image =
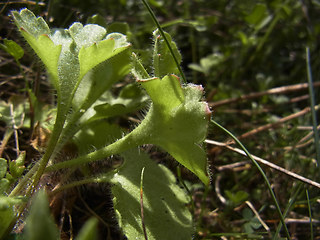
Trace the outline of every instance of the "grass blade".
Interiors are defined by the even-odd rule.
[[[306,188],[306,193],[308,205],[308,209],[310,221],[310,235],[311,235],[310,239],[312,240],[314,239],[313,236],[313,229],[312,216],[310,203],[309,194],[308,190]]]
[[[317,121],[315,109],[315,96],[313,86],[312,74],[310,60],[310,54],[309,47],[307,47],[306,50],[306,63],[308,80],[309,90],[309,95],[311,111],[313,128],[315,145],[316,150],[316,154],[317,164],[319,168],[320,162],[320,147],[319,136],[317,128]]]
[[[293,207],[295,202],[296,202],[297,198],[301,191],[303,185],[301,184],[303,183],[299,183],[299,184],[296,191],[295,191],[293,196],[290,198],[289,202],[286,207],[286,208],[283,213],[284,217],[285,218],[289,212]],[[278,235],[282,227],[282,223],[279,223],[276,230],[275,235],[275,236],[279,236]]]

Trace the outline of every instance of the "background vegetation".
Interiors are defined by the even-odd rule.
[[[320,67],[319,48],[320,21],[318,17],[320,9],[320,2],[313,0],[234,1],[178,0],[157,1],[153,0],[150,3],[158,19],[166,31],[170,33],[180,50],[183,58],[183,69],[189,82],[203,85],[206,91],[206,98],[213,110],[213,118],[240,138],[253,155],[319,183],[319,169],[316,165],[316,144],[313,139],[310,106],[307,84],[306,47],[310,47],[310,59],[317,105],[319,101],[319,71]],[[182,171],[182,176],[192,196],[193,201],[189,207],[194,217],[196,229],[196,239],[229,238],[268,238],[270,233],[276,231],[279,220],[262,178],[258,172],[245,158],[234,151],[235,145],[230,144],[231,150],[222,145],[230,142],[225,133],[212,126],[208,136],[208,159],[212,176],[212,183],[209,188],[204,188],[192,174]],[[73,21],[88,22],[93,15],[126,34],[135,51],[140,53],[145,65],[151,66],[150,58],[151,35],[155,27],[148,13],[140,1],[129,0],[71,1],[55,0],[46,2],[26,1],[1,3],[0,37],[10,39],[24,46],[9,16],[10,11],[27,7],[37,15],[45,17],[50,26],[67,28]],[[286,173],[276,171],[273,167],[262,165],[271,183],[283,210],[288,209],[287,222],[292,238],[301,239],[320,238],[320,188],[292,178]],[[26,51],[19,64],[7,53],[0,49],[0,89],[1,101],[18,101],[18,96],[25,96],[26,80],[44,105],[51,104],[53,99],[47,97],[51,90],[42,67],[31,52]],[[88,186],[74,192],[73,195],[61,196],[62,200],[55,203],[68,202],[64,209],[58,206],[53,209],[59,223],[62,217],[69,215],[72,220],[74,233],[86,219],[94,214],[100,217],[101,236],[106,236],[110,239],[119,239],[121,235],[113,220],[111,203],[105,200],[107,187]],[[19,150],[26,150],[29,163],[39,158],[39,153],[31,145],[40,145],[39,140],[45,141],[45,133],[40,134],[30,142],[32,131],[24,126],[18,126],[20,138]],[[6,139],[6,123],[1,123],[2,144],[0,149],[1,155],[7,158],[15,159],[17,146],[13,137]],[[175,172],[176,167],[167,156],[153,148],[153,156],[155,160],[166,164]],[[128,119],[120,119],[118,123],[129,128]],[[313,229],[310,225],[308,205],[311,206]],[[71,227],[64,226],[66,233]],[[72,154],[72,149],[67,149],[68,154]]]

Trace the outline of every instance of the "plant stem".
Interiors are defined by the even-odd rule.
[[[66,161],[57,163],[53,165],[49,166],[45,169],[45,172],[55,171],[61,169],[75,167],[92,162],[99,160],[101,160],[113,155],[123,152],[133,147],[138,146],[143,144],[138,138],[134,137],[132,133],[136,130],[133,130],[132,132],[115,142],[107,146],[95,151],[83,156]]]
[[[112,177],[113,177],[114,173],[114,171],[111,171],[106,173],[101,176],[95,176],[90,178],[86,178],[81,180],[72,182],[68,184],[62,185],[62,186],[55,189],[48,194],[49,196],[53,196],[60,192],[64,191],[68,189],[87,184],[92,183],[96,183],[109,182]]]
[[[58,143],[59,138],[63,129],[64,124],[66,119],[66,115],[65,111],[62,111],[63,107],[62,109],[59,103],[58,105],[58,111],[54,127],[54,129],[51,136],[45,153],[39,162],[37,166],[38,167],[34,166],[33,169],[35,169],[35,174],[32,178],[32,184],[28,189],[25,194],[26,197],[30,197],[32,193],[36,188],[38,185],[41,178],[50,159],[53,159],[57,151],[56,147]],[[18,184],[17,189],[26,188],[25,184],[27,179]],[[12,191],[15,193],[21,191],[14,191],[16,190]]]
[[[26,186],[29,186],[29,184],[32,180],[31,181],[33,174],[34,176],[39,166],[39,163],[36,163],[28,172],[19,182],[15,188],[10,192],[9,197],[17,196],[22,195],[23,195],[25,190],[26,190]]]
[[[212,123],[221,129],[229,135],[243,150],[246,154],[247,156],[257,168],[263,177],[267,185],[269,191],[271,195],[275,205],[280,218],[280,220],[284,228],[287,239],[291,239],[289,232],[286,226],[284,218],[279,205],[277,201],[276,197],[269,182],[267,177],[262,169],[255,159],[253,158],[249,152],[239,140],[229,131],[215,121],[211,119],[211,123]]]

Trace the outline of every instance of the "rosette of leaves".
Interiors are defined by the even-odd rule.
[[[29,10],[25,9],[19,12],[13,12],[15,22],[24,37],[45,65],[53,85],[57,92],[57,113],[56,120],[48,146],[34,177],[34,185],[36,185],[43,172],[78,166],[82,164],[103,159],[115,154],[120,154],[124,159],[123,165],[115,170],[106,173],[104,179],[114,184],[112,190],[114,197],[114,205],[120,226],[129,239],[142,238],[147,234],[152,239],[177,239],[176,236],[181,236],[185,239],[191,237],[192,229],[192,218],[185,205],[188,201],[188,195],[177,187],[174,177],[167,168],[155,164],[144,154],[140,155],[131,149],[146,144],[154,144],[164,149],[180,163],[194,173],[205,184],[209,183],[206,165],[206,154],[202,146],[206,135],[211,113],[206,102],[202,101],[203,87],[191,84],[182,85],[178,77],[179,71],[166,43],[156,30],[154,34],[154,51],[153,55],[154,75],[150,76],[135,55],[130,59],[127,49],[130,45],[123,34],[116,33],[106,34],[106,30],[98,25],[74,23],[69,29],[50,29],[42,18],[37,18]],[[130,60],[133,66],[132,72],[151,100],[150,107],[144,119],[134,130],[120,138],[115,127],[105,123],[98,128],[94,122],[100,119],[125,114],[130,111],[139,109],[146,99],[136,87],[131,86],[123,89],[118,98],[109,97],[108,88],[130,70]],[[95,141],[94,152],[83,151],[79,157],[47,166],[48,162],[65,141],[73,137],[78,132],[78,144],[88,145],[88,141],[79,136],[90,136],[86,133],[93,132],[90,137],[103,140]],[[166,36],[176,58],[181,62],[181,56],[170,36],[166,32]],[[141,171],[145,168],[145,182],[139,182]],[[146,187],[143,192],[145,202],[139,206],[142,188]],[[139,213],[142,208],[146,211],[145,220]],[[118,140],[105,146],[115,135]],[[135,201],[126,201],[127,197]],[[146,229],[141,228],[145,223]],[[155,182],[152,178],[159,179]]]

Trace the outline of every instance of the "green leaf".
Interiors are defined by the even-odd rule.
[[[0,195],[6,194],[5,193],[8,189],[10,186],[10,181],[6,178],[2,178],[4,179],[0,179]]]
[[[207,161],[206,154],[201,145],[205,139],[207,132],[208,124],[211,114],[207,104],[200,100],[203,94],[203,90],[201,86],[190,84],[182,87],[178,78],[174,75],[166,76],[162,79],[156,78],[138,81],[146,90],[152,101],[151,107],[145,118],[138,127],[129,134],[137,143],[144,144],[154,144],[163,148],[179,162],[199,177],[205,184],[209,184],[209,180],[207,174]]]
[[[59,232],[57,227],[54,222],[52,217],[50,214],[48,199],[44,190],[40,190],[37,194],[33,200],[31,208],[29,215],[26,220],[25,233],[26,240],[43,240],[44,238],[48,240],[55,240],[59,239]]]
[[[145,168],[144,172],[143,191],[143,200],[144,222],[146,229],[148,239],[165,239],[170,240],[187,239],[191,239],[193,231],[192,222],[192,217],[186,206],[190,199],[182,189],[176,184],[176,180],[174,176],[167,168],[162,165],[158,165],[147,157],[148,156],[135,150],[123,154],[125,160],[124,164],[114,176],[111,181],[114,185],[112,188],[114,206],[119,224],[128,239],[144,239],[142,225],[140,199],[140,180],[142,168]]]
[[[114,33],[106,35],[106,31],[103,27],[93,24],[89,24],[84,26],[80,23],[75,23],[68,29],[56,29],[51,33],[45,21],[41,18],[36,18],[33,13],[26,9],[19,12],[12,12],[16,25],[20,28],[21,33],[43,62],[51,76],[52,82],[58,93],[58,110],[59,116],[66,114],[70,108],[71,101],[82,79],[88,71],[105,61],[119,54],[130,46],[124,35],[118,33]],[[59,119],[64,120],[60,116]]]
[[[0,196],[4,194],[7,190],[10,185],[10,181],[8,179],[4,178],[6,176],[7,172],[8,164],[7,165],[7,160],[3,158],[0,158]],[[1,206],[0,208],[1,210]]]
[[[17,128],[24,126],[25,127],[29,127],[28,123],[30,123],[25,119],[25,115],[29,110],[29,105],[27,100],[22,96],[14,95],[16,96],[11,96],[8,101],[9,102],[1,101],[0,102],[0,114],[1,112],[0,120],[4,121],[8,127],[13,128],[13,122]]]
[[[98,149],[103,147],[112,142],[116,139],[121,138],[122,131],[118,125],[112,124],[105,121],[94,121],[86,125],[75,135],[74,140],[75,144],[76,144],[79,151],[79,156],[86,154],[90,152],[94,149]]]
[[[161,112],[161,114],[166,115],[170,114],[171,111],[176,107],[182,104],[185,100],[184,92],[181,86],[179,78],[173,75],[167,76],[160,80],[159,78],[154,78],[146,80],[140,80],[139,83],[145,88],[153,103],[153,108],[157,111]]]
[[[7,166],[8,168],[7,164],[7,160],[3,158],[0,158],[0,179],[4,178],[7,171]]]
[[[80,78],[82,78],[88,71],[96,66],[102,62],[116,55],[130,46],[130,44],[126,40],[126,36],[119,33],[112,33],[108,34],[106,38],[100,42],[94,43],[91,46],[87,47],[86,46],[82,47],[79,53],[80,69]]]
[[[74,97],[73,102],[73,108],[77,111],[85,111],[100,98],[102,94],[108,90],[114,83],[118,81],[130,72],[130,52],[128,48],[126,48],[120,53],[112,57],[106,61],[100,64],[86,74],[80,84]]]
[[[260,30],[261,29],[271,21],[273,17],[268,12],[267,6],[264,4],[256,4],[251,13],[244,18],[244,20],[248,22],[250,24],[254,25],[254,26],[256,30]]]
[[[227,190],[226,189],[225,193],[230,200],[234,205],[238,205],[245,201],[248,197],[249,196],[247,192],[241,191],[237,191],[235,194]]]
[[[50,30],[48,26],[44,20],[40,17],[36,18],[32,12],[27,9],[24,9],[19,12],[13,11],[12,13],[15,23],[20,30],[21,33],[45,65],[48,71],[51,76],[56,88],[58,85],[58,61],[61,50],[61,46],[54,44],[50,38]]]
[[[90,218],[81,229],[80,232],[76,238],[76,240],[93,240],[98,239],[97,233],[97,229],[98,221],[96,218]]]
[[[26,152],[24,151],[22,151],[17,159],[15,160],[10,161],[9,166],[10,172],[13,178],[17,178],[21,176],[25,168],[24,163],[26,155]]]
[[[18,45],[15,41],[6,39],[4,39],[4,44],[0,44],[0,47],[8,53],[15,58],[16,62],[17,61],[22,58],[24,54],[24,50],[22,49],[20,45]]]
[[[168,47],[166,43],[159,33],[159,30],[153,31],[154,41],[153,64],[154,68],[154,73],[155,77],[157,77],[161,78],[168,74],[179,74],[179,71],[174,60]],[[171,36],[167,33],[165,33],[165,35],[173,51],[173,52],[179,63],[181,62],[181,55],[174,41],[172,41]]]
[[[200,65],[196,64],[189,64],[188,66],[190,69],[204,73],[205,75],[209,75],[211,71],[212,67],[213,67],[219,64],[224,60],[224,56],[220,55],[222,54],[216,54],[216,53],[207,56],[203,58],[201,58],[200,63]]]
[[[132,63],[133,67],[132,69],[132,73],[136,78],[137,79],[149,79],[150,77],[146,70],[143,66],[140,60],[135,53],[132,53]]]
[[[149,99],[147,95],[135,84],[129,84],[124,87],[117,98],[109,97],[108,103],[100,104],[94,107],[96,113],[92,119],[107,118],[116,116],[120,116],[125,114],[139,110],[146,105],[146,103]]]
[[[15,208],[11,207],[1,210],[1,203],[0,204],[0,238],[4,237],[3,236],[7,231],[7,229],[11,223],[11,222],[15,217],[14,209]],[[1,198],[0,197],[0,202],[1,202]]]
[[[79,49],[83,47],[87,48],[100,41],[105,37],[106,33],[106,32],[105,28],[95,24],[88,24],[84,26],[81,23],[77,22],[73,24],[72,24],[68,30],[69,33],[72,38]]]
[[[123,22],[114,22],[110,23],[107,27],[107,32],[109,33],[116,32],[124,34],[130,39],[130,35],[132,35],[131,31],[130,33],[130,28],[128,24],[129,23]]]
[[[32,12],[27,9],[23,9],[18,13],[17,11],[13,11],[12,14],[17,25],[18,26],[26,31],[32,35],[36,38],[37,38],[41,35],[46,34],[50,34],[50,30],[48,26],[42,17],[36,17]]]
[[[86,74],[80,84],[74,96],[72,104],[73,114],[64,129],[63,138],[66,140],[72,137],[80,128],[93,121],[102,118],[106,118],[111,117],[105,115],[99,116],[94,109],[95,106],[105,103],[111,99],[105,96],[110,94],[106,91],[114,84],[130,72],[130,51],[127,49],[117,55],[106,61],[100,64]]]
[[[108,24],[105,18],[104,16],[103,18],[103,16],[99,14],[96,14],[92,16],[87,19],[86,23],[89,24],[97,24],[104,27],[105,28],[109,27],[108,26]]]
[[[244,18],[248,23],[253,24],[257,24],[264,18],[267,13],[267,6],[264,4],[256,4],[251,13]]]
[[[21,204],[21,203],[26,201],[26,198],[22,196],[13,197],[1,196],[0,197],[0,212],[8,209],[17,204]]]

